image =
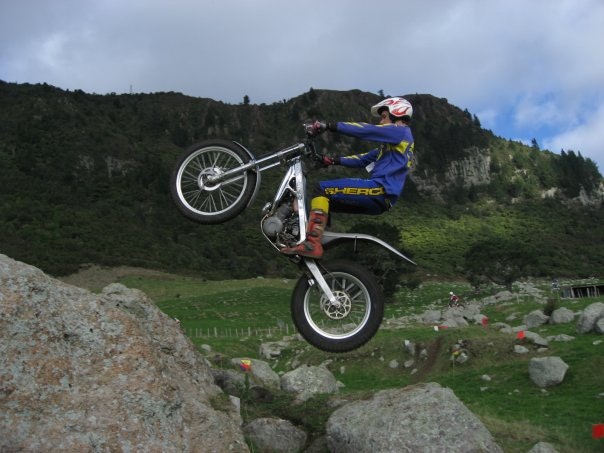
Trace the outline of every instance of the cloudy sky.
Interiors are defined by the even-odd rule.
[[[451,103],[478,116],[482,125],[502,137],[529,142],[535,137],[542,149],[579,151],[596,162],[601,174],[604,170],[604,0],[413,0],[381,2],[355,0],[0,0],[0,80],[22,83],[46,83],[66,89],[81,89],[92,94],[171,91],[238,104],[246,94],[253,103],[271,103],[297,96],[311,89],[360,90],[384,94],[425,93],[448,99]]]

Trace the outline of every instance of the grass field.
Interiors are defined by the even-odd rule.
[[[271,364],[278,371],[289,371],[292,361],[314,365],[330,360],[329,368],[345,386],[339,395],[349,398],[362,397],[373,391],[431,381],[449,387],[483,421],[506,452],[526,452],[538,441],[552,442],[560,452],[604,452],[604,439],[591,439],[592,424],[604,423],[604,340],[600,334],[576,334],[576,324],[548,325],[532,329],[543,337],[564,333],[576,337],[572,342],[551,342],[547,351],[538,353],[533,347],[528,355],[518,355],[511,351],[518,341],[514,335],[501,333],[487,325],[435,331],[431,326],[414,323],[403,329],[389,329],[385,323],[374,339],[358,350],[343,354],[331,354],[320,351],[300,341]],[[258,357],[261,342],[280,339],[287,332],[294,333],[289,311],[290,294],[295,282],[290,280],[258,279],[216,282],[185,278],[129,277],[122,278],[120,283],[143,290],[168,314],[181,320],[181,325],[196,345],[209,344],[213,350],[227,357]],[[418,290],[398,292],[395,303],[386,305],[386,319],[422,313],[428,307],[444,307],[451,288],[467,300],[474,297],[477,301],[489,294],[473,294],[465,283],[424,283]],[[319,434],[330,413],[324,397],[318,397],[301,406],[293,406],[285,395],[268,404],[242,404],[242,415],[247,418],[270,414],[289,419]],[[532,383],[528,374],[528,361],[535,356],[559,356],[570,366],[562,384],[542,390]],[[488,316],[490,325],[498,321],[519,326],[524,315],[537,308],[544,308],[531,296],[519,295],[508,302],[484,306],[481,312]],[[429,351],[428,359],[409,368],[388,366],[393,359],[402,364],[409,358],[403,350],[404,339],[423,345]],[[470,360],[462,365],[451,365],[450,347],[460,339],[467,341]],[[598,299],[588,298],[576,300],[557,300],[556,307],[565,306],[577,312]],[[547,294],[548,284],[543,282],[542,290]],[[488,375],[491,381],[485,381],[482,375]]]

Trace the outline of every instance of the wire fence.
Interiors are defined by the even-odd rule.
[[[216,327],[210,328],[184,328],[183,331],[189,338],[238,338],[255,336],[260,337],[285,336],[297,333],[297,331],[293,325],[283,324],[285,325],[265,328],[250,327],[242,328],[220,328]]]

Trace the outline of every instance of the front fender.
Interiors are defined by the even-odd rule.
[[[328,231],[324,231],[322,238],[322,244],[325,249],[328,249],[344,242],[351,241],[356,242],[360,240],[362,241],[373,242],[378,244],[413,265],[417,265],[417,264],[401,252],[384,241],[371,235],[355,233],[341,233]]]
[[[261,177],[261,173],[257,165],[255,170],[257,175],[255,187],[252,195],[246,207],[249,207],[255,199],[258,193],[260,187]],[[255,162],[255,157],[246,147],[239,143],[233,140],[233,143],[239,147],[249,155],[251,160]]]

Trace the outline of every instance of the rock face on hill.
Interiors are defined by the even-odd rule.
[[[117,284],[108,285],[100,295],[59,282],[35,268],[0,255],[0,451],[127,451],[234,452],[249,451],[244,441],[239,415],[230,409],[221,391],[214,383],[209,367],[182,333],[175,322],[158,310],[144,294]]]

